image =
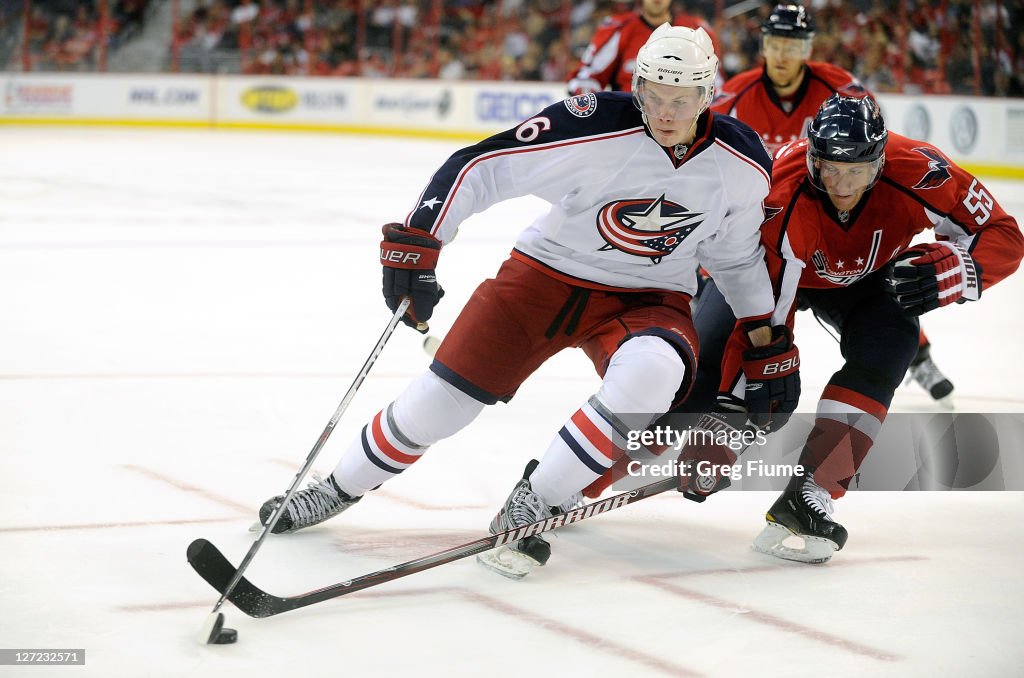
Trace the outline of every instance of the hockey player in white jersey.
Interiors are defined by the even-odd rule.
[[[539,463],[533,461],[490,526],[493,533],[536,522],[567,505],[618,458],[612,432],[645,427],[687,396],[700,347],[689,314],[699,260],[713,275],[754,346],[743,356],[761,400],[747,405],[759,411],[793,411],[795,400],[771,400],[771,394],[794,392],[795,369],[764,375],[759,366],[796,357],[789,332],[768,323],[775,303],[759,240],[764,200],[770,188],[771,161],[757,134],[742,122],[708,111],[718,64],[706,32],[664,25],[656,30],[638,55],[632,93],[589,93],[552,105],[516,127],[455,153],[436,171],[403,223],[384,225],[381,252],[385,299],[393,311],[406,295],[413,303],[405,319],[410,326],[429,319],[443,292],[434,275],[439,252],[455,238],[459,225],[471,215],[509,198],[533,194],[552,203],[550,211],[525,229],[496,275],[477,288],[437,351],[430,369],[372,419],[343,455],[332,475],[295,494],[273,531],[290,532],[322,522],[355,504],[368,492],[415,464],[431,445],[466,427],[486,406],[510,399],[523,381],[547,359],[567,347],[583,348],[603,380],[600,389],[567,419]],[[519,577],[549,558],[549,543],[535,535],[481,560],[506,576]],[[265,524],[281,497],[266,501],[259,515]]]

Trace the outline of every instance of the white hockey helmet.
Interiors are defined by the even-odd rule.
[[[643,111],[641,79],[648,82],[680,87],[701,87],[704,91],[704,101],[701,111],[707,108],[712,98],[719,63],[710,38],[703,28],[692,29],[664,23],[656,29],[638,53],[632,80],[632,88],[637,106]]]

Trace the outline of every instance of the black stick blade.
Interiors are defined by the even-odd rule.
[[[187,559],[195,571],[219,593],[224,594],[237,570],[215,546],[207,540],[200,538],[192,542],[187,549]],[[279,599],[264,592],[242,577],[226,598],[242,612],[252,617],[259,618],[271,616],[282,612]]]

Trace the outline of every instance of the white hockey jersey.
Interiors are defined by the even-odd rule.
[[[770,188],[771,160],[757,134],[732,117],[708,112],[701,116],[693,144],[668,150],[650,137],[629,94],[608,92],[572,97],[547,108],[520,125],[453,154],[433,176],[404,224],[429,232],[444,244],[450,243],[464,219],[506,199],[532,194],[551,203],[552,209],[522,232],[511,255],[568,282],[584,287],[630,291],[662,288],[694,295],[697,286],[696,273],[699,263],[711,273],[739,319],[768,318],[775,305],[758,232],[764,216],[762,203]]]

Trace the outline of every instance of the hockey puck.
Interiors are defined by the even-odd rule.
[[[232,644],[236,642],[238,637],[237,630],[230,628],[222,628],[212,642],[212,644]]]

